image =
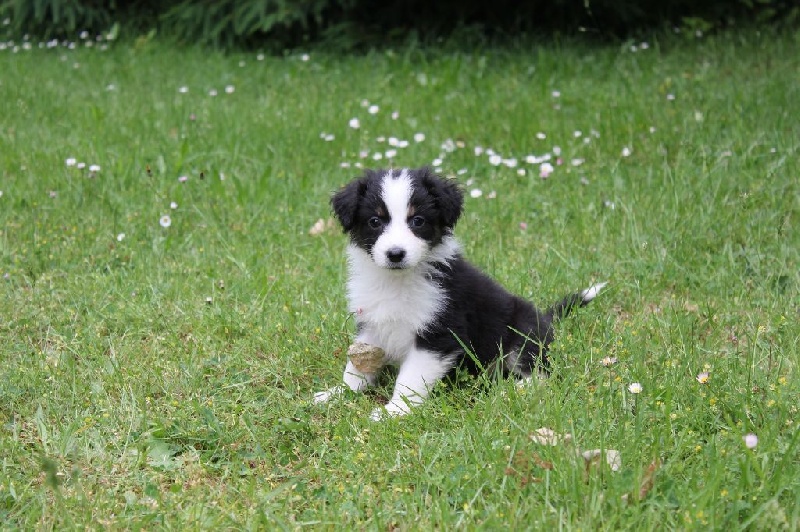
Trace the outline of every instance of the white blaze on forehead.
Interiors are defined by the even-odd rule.
[[[396,176],[391,170],[385,174],[382,181],[381,197],[386,208],[389,221],[376,241],[372,249],[372,257],[376,264],[382,267],[397,268],[413,268],[423,260],[430,249],[428,242],[414,234],[407,222],[411,199],[413,192],[413,181],[408,171],[404,169]],[[402,256],[400,260],[391,260],[390,255],[397,257],[399,252]]]
[[[383,179],[381,196],[387,208],[390,219],[390,223],[397,221],[404,224],[408,214],[411,196],[413,192],[413,186],[409,175],[406,169],[402,169],[399,176],[394,176],[392,171],[387,172]]]

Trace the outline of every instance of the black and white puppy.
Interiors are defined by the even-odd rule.
[[[350,239],[347,249],[350,273],[347,288],[350,311],[356,316],[356,341],[380,347],[385,351],[384,363],[399,366],[394,392],[388,404],[375,410],[371,418],[408,413],[411,406],[422,403],[435,383],[461,366],[474,373],[490,366],[499,359],[503,373],[523,379],[548,371],[547,347],[553,338],[553,321],[564,316],[573,308],[589,303],[606,283],[601,283],[569,296],[542,313],[529,302],[511,294],[463,258],[452,231],[462,211],[463,196],[456,184],[424,168],[369,171],[334,194],[331,203],[335,214]],[[364,373],[348,360],[343,379],[345,385],[355,391],[362,391],[376,383],[378,373]],[[315,394],[315,402],[323,402],[345,389],[341,386]]]

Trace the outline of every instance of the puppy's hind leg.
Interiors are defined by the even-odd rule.
[[[377,373],[364,373],[358,370],[351,361],[348,361],[343,376],[343,381],[346,386],[355,392],[362,392],[368,388],[375,385],[377,378]],[[324,391],[314,393],[314,403],[320,404],[326,402],[345,391],[345,386],[339,385]]]

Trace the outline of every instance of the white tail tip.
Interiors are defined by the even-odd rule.
[[[604,282],[595,284],[581,292],[581,297],[584,303],[588,303],[594,299],[598,295],[602,288],[608,284],[607,282]]]

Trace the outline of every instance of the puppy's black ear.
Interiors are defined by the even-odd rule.
[[[440,212],[442,223],[449,228],[453,228],[461,215],[463,204],[463,194],[456,182],[441,177],[437,175],[429,168],[424,168],[419,170],[422,183],[430,194],[435,198],[437,206]]]
[[[353,181],[339,189],[331,198],[331,204],[333,211],[346,233],[353,228],[359,203],[365,194],[367,187],[367,179],[364,177]]]

